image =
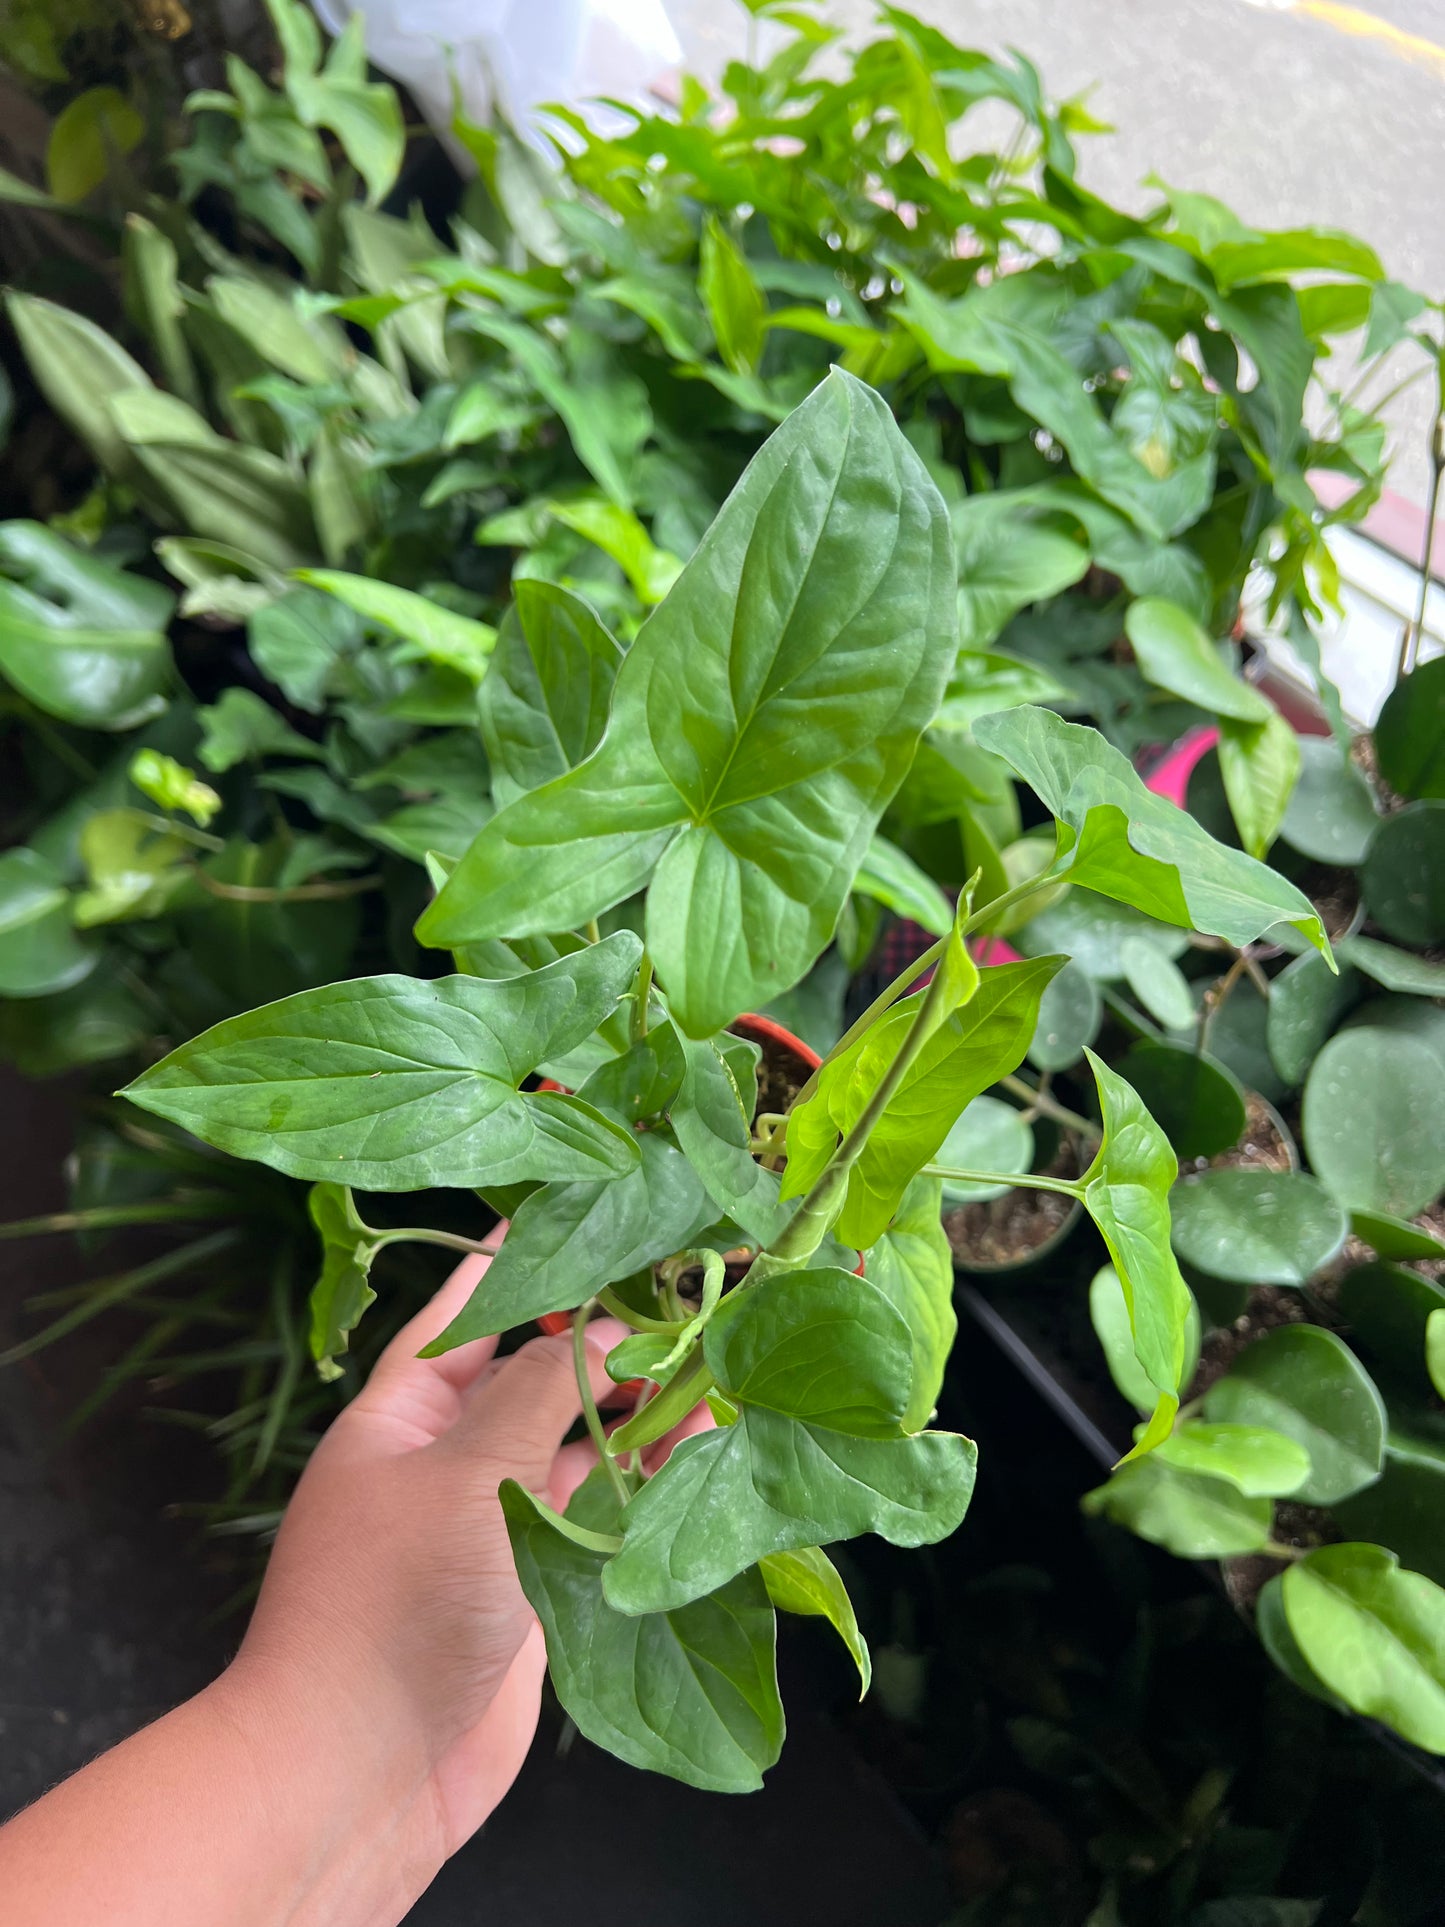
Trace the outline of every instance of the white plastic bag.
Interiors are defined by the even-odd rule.
[[[681,58],[680,46],[661,0],[311,0],[317,15],[332,33],[339,32],[352,12],[364,14],[367,52],[375,66],[406,86],[433,127],[444,135],[452,117],[453,74],[464,112],[473,120],[485,122],[495,103],[518,130],[535,140],[534,109],[548,102],[562,102],[583,112],[591,124],[605,128],[607,113],[591,104],[600,96],[639,101]]]

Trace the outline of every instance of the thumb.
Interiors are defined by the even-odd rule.
[[[571,1335],[534,1338],[503,1362],[472,1394],[460,1419],[445,1436],[444,1445],[464,1451],[470,1460],[485,1460],[488,1480],[511,1476],[532,1491],[546,1492],[556,1452],[583,1409],[575,1372]],[[625,1334],[625,1329],[610,1319],[589,1326],[585,1350],[590,1386],[595,1399],[612,1386],[603,1364],[608,1353]]]

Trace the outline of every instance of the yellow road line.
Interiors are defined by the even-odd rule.
[[[1445,81],[1445,47],[1402,29],[1363,9],[1334,0],[1294,0],[1288,10],[1298,15],[1313,18],[1348,36],[1375,41],[1402,59],[1433,73],[1436,78]]]

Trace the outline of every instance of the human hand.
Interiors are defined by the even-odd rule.
[[[541,1632],[519,1586],[496,1490],[512,1477],[561,1511],[597,1457],[590,1441],[560,1446],[581,1410],[569,1336],[534,1339],[500,1362],[493,1337],[428,1360],[415,1354],[450,1322],[486,1271],[488,1259],[469,1256],[430,1304],[395,1337],[361,1392],[322,1439],[288,1507],[249,1631],[232,1670],[235,1685],[303,1698],[317,1719],[342,1722],[345,1736],[334,1752],[348,1772],[384,1774],[396,1800],[410,1803],[409,1845],[422,1880],[476,1830],[510,1787],[535,1733],[545,1661]],[[612,1390],[602,1360],[626,1332],[613,1320],[590,1325],[586,1348],[594,1397]]]

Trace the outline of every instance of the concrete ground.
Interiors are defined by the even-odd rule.
[[[913,0],[913,9],[966,46],[1019,49],[1039,66],[1055,99],[1089,89],[1090,109],[1118,131],[1083,144],[1080,172],[1084,183],[1132,208],[1149,204],[1146,175],[1214,194],[1258,227],[1324,225],[1352,230],[1374,245],[1391,275],[1434,296],[1445,292],[1445,204],[1441,191],[1445,143],[1445,0],[1369,0],[1369,10],[1328,0]],[[746,16],[731,0],[665,0],[690,66],[710,75],[742,51]],[[1391,486],[1415,503],[1423,503],[1428,479],[1429,382],[1422,379],[1388,408],[1394,452]],[[870,0],[823,0],[823,13],[852,34],[864,34],[874,11]],[[1373,384],[1380,397],[1420,360],[1408,357]]]

